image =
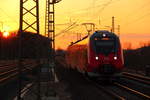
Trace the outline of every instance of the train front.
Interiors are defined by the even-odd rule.
[[[120,42],[119,38],[113,33],[106,31],[97,31],[89,38],[88,49],[88,63],[87,70],[89,74],[94,73],[94,74],[103,75],[114,75],[116,73],[120,72],[123,68],[124,63],[123,58],[123,56]]]

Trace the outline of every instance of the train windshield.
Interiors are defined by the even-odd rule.
[[[98,54],[101,53],[106,54],[106,55],[112,52],[115,52],[115,44],[114,40],[96,40],[95,43],[95,47],[96,51]]]

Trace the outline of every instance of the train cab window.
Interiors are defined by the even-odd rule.
[[[115,52],[115,44],[114,40],[102,39],[100,40],[95,41],[95,48],[97,53],[103,53],[107,55],[108,54],[112,52]]]

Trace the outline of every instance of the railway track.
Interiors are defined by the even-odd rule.
[[[96,82],[93,82],[94,87],[95,86],[101,91],[105,92],[105,93],[109,95],[107,96],[109,96],[115,100],[127,100],[122,96],[121,96],[114,92],[104,86],[101,85]]]
[[[117,81],[113,84],[131,93],[140,97],[141,98],[148,100],[150,100],[150,79],[149,77],[145,77],[140,75],[124,72],[123,71],[123,75],[119,80],[115,80]]]
[[[19,69],[18,65],[18,61],[11,61],[11,63],[6,61],[3,61],[3,63],[0,63],[0,95],[1,93],[0,98],[0,100],[2,99],[3,100],[17,100],[17,97],[16,97],[18,94],[18,89],[19,84],[17,80],[18,80],[19,72],[18,67]],[[31,59],[26,59],[22,61],[22,74],[24,74],[20,77],[22,78],[21,87],[22,89],[20,93],[22,98],[23,96],[24,98],[24,96],[27,92],[32,91],[30,90],[34,87],[32,86],[36,86],[37,82],[37,74],[34,75],[30,74],[34,69],[33,68],[37,67],[39,63],[37,63],[37,60]],[[41,60],[40,63],[44,63],[45,61],[46,60]],[[35,93],[37,93],[36,90]]]
[[[96,80],[91,80],[87,79],[92,82],[93,85],[97,87],[100,91],[104,91],[104,92],[109,95],[108,96],[112,97],[112,99],[119,100],[133,100],[131,99],[138,100],[150,100],[150,92],[149,94],[150,89],[149,82],[149,78],[146,78],[141,76],[137,76],[133,75],[129,73],[129,78],[125,78],[127,79],[123,81],[118,81],[111,83],[113,84],[105,85],[101,83],[103,82]],[[133,80],[132,84],[131,82],[130,84],[130,80]],[[140,85],[137,84],[139,83]],[[130,76],[132,75],[132,77]],[[122,80],[121,78],[120,80]]]
[[[138,96],[145,100],[146,98],[146,100],[150,100],[150,96],[148,95],[133,89],[122,84],[115,82],[114,85],[116,85],[116,86],[125,90],[129,92],[129,93],[133,93],[133,94]]]
[[[150,100],[150,88],[149,84],[146,83],[148,82],[139,81],[137,80],[141,80],[148,81],[148,78],[146,78],[146,79],[142,77],[138,78],[137,76],[136,80],[134,76],[134,79],[128,78],[127,78],[123,76],[123,79],[121,76],[121,79],[116,80],[116,82],[111,83],[113,84],[107,84],[107,85],[102,82],[103,81],[97,80],[93,80],[93,79],[91,80],[88,78],[83,77],[87,80],[84,80],[91,85],[87,85],[90,86],[86,88],[92,87],[97,89],[96,90],[95,89],[93,93],[92,91],[91,94],[93,94],[95,92],[97,94],[97,96],[101,97],[103,94],[105,98],[106,97],[111,98],[107,100]],[[85,94],[83,95],[87,95],[89,94]],[[76,83],[74,82],[73,82],[74,84]]]
[[[15,59],[14,63],[13,61],[9,62],[5,61],[5,63],[3,60],[3,63],[0,63],[0,85],[2,85],[14,79],[16,79],[19,73],[18,67],[18,63]],[[37,64],[35,60],[24,60],[22,63],[23,66],[22,71],[23,72],[31,71],[31,70],[37,66]]]
[[[145,77],[140,75],[130,73],[124,72],[123,73],[123,77],[137,81],[142,83],[147,84],[149,85],[150,83],[150,78],[149,77]]]
[[[98,82],[93,82],[93,85],[97,87],[100,91],[104,91],[109,96],[113,99],[116,100],[134,100],[132,99],[137,100],[150,100],[150,96],[138,91],[124,85],[116,82],[111,85],[105,85]]]

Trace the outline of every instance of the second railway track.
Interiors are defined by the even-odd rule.
[[[109,94],[107,95],[113,98],[111,99],[118,100],[144,100],[142,99],[146,100],[150,100],[150,96],[141,92],[137,90],[135,90],[122,84],[115,82],[110,85],[106,85],[102,84],[99,82],[93,82],[94,87],[95,86],[102,91],[103,91],[107,94]]]
[[[148,84],[150,84],[150,78],[148,77],[143,76],[135,74],[124,72],[123,73],[123,77],[133,80],[146,84],[150,85]]]
[[[115,82],[114,85],[128,92],[129,93],[134,94],[132,95],[136,95],[140,100],[140,98],[146,100],[144,99],[149,100],[150,100],[150,96],[144,93],[143,93],[140,91],[134,89],[126,86],[122,84]]]
[[[118,80],[117,80],[111,84],[109,85],[105,85],[101,83],[103,81],[97,81],[97,80],[95,81],[89,80],[92,81],[93,85],[97,87],[99,89],[103,91],[108,94],[108,95],[112,97],[112,99],[119,100],[144,100],[142,99],[146,100],[150,100],[150,91],[149,78],[147,78],[140,76],[136,76],[129,73],[129,75],[125,77],[124,76]]]
[[[106,86],[104,86],[96,82],[92,82],[92,84],[98,88],[99,90],[104,92],[113,99],[116,100],[126,100],[124,97],[118,94],[111,90]]]

